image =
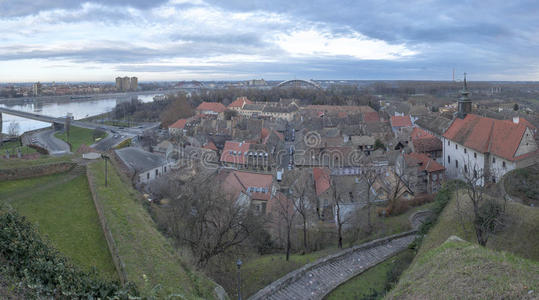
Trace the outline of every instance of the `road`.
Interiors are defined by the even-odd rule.
[[[70,154],[70,149],[68,144],[62,140],[59,139],[54,136],[55,130],[51,129],[40,131],[32,135],[32,143],[44,148],[48,150],[50,155],[58,156],[59,155]]]

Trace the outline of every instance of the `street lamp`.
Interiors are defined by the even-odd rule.
[[[107,162],[109,158],[110,157],[104,154],[101,155],[101,156],[105,161],[105,187],[109,186],[108,185],[108,179],[107,181],[108,175],[108,171]]]
[[[238,300],[240,300],[242,299],[241,294],[241,267],[242,263],[241,259],[238,259],[236,263],[238,270]]]

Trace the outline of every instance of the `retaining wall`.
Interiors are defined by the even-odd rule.
[[[40,165],[25,167],[4,169],[0,169],[0,181],[7,180],[13,180],[44,176],[59,173],[66,172],[74,168],[76,164],[72,162],[62,162],[60,163],[55,163]]]

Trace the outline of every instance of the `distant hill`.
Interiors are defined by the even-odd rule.
[[[409,269],[404,273],[396,287],[387,295],[385,299],[445,299],[449,298],[462,299],[537,299],[539,295],[539,262],[521,258],[510,253],[494,251],[460,239],[454,236],[439,246],[420,254]]]

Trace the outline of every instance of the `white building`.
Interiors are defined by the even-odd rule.
[[[483,185],[486,181],[498,182],[504,174],[514,169],[526,167],[538,162],[539,153],[535,139],[537,129],[526,120],[516,117],[512,120],[499,120],[471,114],[471,103],[468,98],[465,81],[465,88],[462,92],[462,96],[459,100],[459,111],[449,127],[442,136],[444,165],[447,177],[464,179],[479,176],[477,183]]]
[[[167,161],[164,156],[157,154],[145,151],[139,148],[130,147],[115,150],[115,152],[124,164],[134,175],[134,180],[138,183],[147,183],[169,172],[170,172],[172,164]]]

